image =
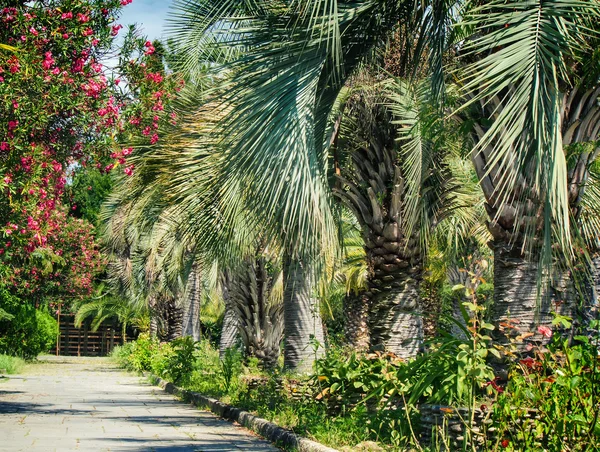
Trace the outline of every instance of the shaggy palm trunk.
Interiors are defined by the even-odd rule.
[[[551,310],[573,317],[575,304],[570,275],[565,272],[549,277],[539,267],[535,250],[530,256],[524,257],[522,247],[526,231],[543,231],[543,197],[536,190],[536,181],[532,181],[528,169],[515,169],[517,151],[508,154],[506,159],[498,161],[494,142],[490,142],[487,136],[488,124],[473,122],[473,142],[485,142],[486,146],[474,149],[472,159],[487,201],[486,207],[490,218],[489,228],[494,240],[492,246],[494,253],[494,301],[493,316],[496,323],[509,318],[519,323],[517,329],[524,333],[534,332],[536,325],[548,326],[552,318]],[[597,101],[600,90],[600,85],[575,84],[570,90],[564,93],[559,112],[563,147],[579,144],[596,142],[600,136],[600,127],[597,120],[600,110]],[[583,151],[577,154],[569,165],[566,188],[572,216],[576,219],[580,213],[580,204],[591,164],[600,155],[600,146],[583,146]],[[497,96],[480,103],[481,110],[477,115],[490,120],[498,116],[505,106],[502,102],[503,96]],[[513,193],[505,193],[503,183],[511,178]],[[539,237],[531,237],[532,249],[539,243]]]
[[[395,141],[396,129],[388,113],[381,106],[382,102],[366,96],[356,100],[345,108],[353,113],[348,117],[352,127],[354,149],[350,153],[351,161],[342,167],[333,191],[340,200],[354,212],[362,228],[369,270],[368,289],[362,298],[365,305],[362,309],[356,309],[355,305],[347,305],[359,315],[367,309],[371,349],[392,352],[403,358],[413,357],[420,350],[423,336],[423,325],[420,307],[419,287],[422,276],[421,252],[419,240],[419,224],[411,233],[411,238],[405,237],[408,199],[405,180],[398,162],[398,149]],[[352,322],[361,325],[362,319],[357,319]],[[346,313],[347,317],[352,318],[355,313]]]
[[[286,369],[302,373],[311,372],[315,359],[323,355],[324,336],[318,301],[314,294],[314,279],[309,268],[304,263],[297,261],[287,261],[284,270],[284,365]],[[313,340],[322,345],[315,350]]]
[[[201,296],[201,276],[196,265],[193,265],[190,273],[188,277],[187,298],[184,308],[183,315],[183,336],[191,336],[195,341],[199,341],[201,336],[200,314]]]
[[[347,296],[344,300],[344,331],[345,341],[353,350],[360,351],[366,351],[370,343],[370,336],[368,318],[369,314],[368,305],[368,300],[362,295],[352,295]]]
[[[180,307],[174,297],[170,297],[166,300],[167,328],[167,335],[166,340],[170,342],[177,339],[182,337],[183,329],[183,308]]]
[[[372,269],[372,274],[368,282],[368,290],[365,295],[369,298],[369,323],[371,334],[371,346],[372,350],[389,351],[404,359],[412,358],[421,350],[423,339],[423,324],[420,306],[419,286],[422,276],[422,268],[417,247],[413,243],[412,251],[399,240],[397,226],[390,222],[384,232],[389,231],[383,236],[375,236],[372,242],[374,246],[367,248],[367,257]]]
[[[221,278],[222,296],[224,301],[225,307],[223,322],[219,345],[219,353],[221,358],[223,358],[227,349],[237,346],[238,338],[238,332],[237,317],[232,302],[230,294],[231,278],[228,271],[224,271]]]
[[[584,308],[586,315],[588,319],[596,319],[599,317],[600,307],[600,255],[596,254],[592,259],[592,264],[591,275],[593,283],[592,284],[592,293],[587,304]]]
[[[244,345],[247,357],[257,357],[262,368],[272,368],[276,366],[280,353],[280,345],[283,335],[283,312],[281,302],[270,299],[273,281],[267,271],[265,258],[260,257],[255,260],[247,260],[242,267],[237,270],[235,275],[232,279],[231,294],[232,305],[237,318],[238,331]]]
[[[568,316],[572,315],[572,301],[568,291],[568,274],[562,273],[552,278],[547,277],[540,267],[537,261],[525,259],[520,253],[516,253],[513,247],[494,244],[493,248],[494,252],[494,302],[492,310],[493,319],[502,325],[505,331],[512,332],[519,334],[534,333],[533,339],[544,342],[546,341],[537,331],[538,326],[546,326],[552,328],[553,312]]]

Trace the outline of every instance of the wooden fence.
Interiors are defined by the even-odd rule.
[[[85,322],[80,328],[76,328],[74,324],[74,315],[60,315],[60,332],[56,348],[56,354],[64,356],[106,356],[112,351],[115,345],[119,345],[123,343],[123,339],[120,327],[115,323],[102,324],[97,331],[93,332],[90,327],[89,322]]]

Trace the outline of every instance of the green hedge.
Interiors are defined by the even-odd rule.
[[[0,287],[0,309],[10,315],[0,320],[0,354],[18,356],[27,359],[33,359],[40,353],[48,351],[55,345],[58,332],[58,323],[46,309],[37,309],[31,304],[14,296],[4,288]]]

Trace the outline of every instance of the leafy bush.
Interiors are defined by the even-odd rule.
[[[21,358],[0,354],[0,373],[4,372],[8,374],[15,374],[20,372],[23,367],[25,363]]]
[[[4,288],[0,286],[0,308],[11,317],[0,320],[0,353],[31,359],[36,357],[40,353],[48,351],[55,345],[58,332],[58,322],[44,309],[37,309],[32,304],[28,303],[13,295]]]
[[[174,340],[171,344],[172,353],[168,354],[165,360],[164,371],[169,379],[178,385],[186,385],[190,382],[195,365],[196,358],[195,353],[198,348],[192,337],[188,336]]]
[[[126,356],[124,364],[126,368],[139,372],[148,371],[152,369],[152,360],[155,353],[159,346],[158,340],[150,337],[150,335],[146,333],[141,333],[136,341],[130,343],[125,350],[125,352],[129,352]]]
[[[226,349],[221,365],[222,374],[225,382],[224,388],[226,392],[229,392],[234,378],[241,373],[242,363],[242,355],[238,348],[231,347]]]
[[[577,451],[600,450],[600,426],[598,401],[600,400],[600,365],[598,361],[598,348],[586,337],[578,337],[579,344],[571,346],[557,334],[549,348],[537,347],[532,350],[532,355],[518,361],[509,374],[509,381],[504,391],[500,394],[494,407],[492,419],[496,428],[496,443],[501,443],[506,450],[562,450]]]
[[[174,352],[173,348],[170,343],[160,343],[154,352],[151,358],[151,370],[154,374],[163,378],[169,378],[168,374],[170,363],[171,358],[175,352]]]

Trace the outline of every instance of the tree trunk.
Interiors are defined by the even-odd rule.
[[[315,359],[323,355],[324,336],[318,301],[313,292],[314,287],[313,276],[305,264],[298,261],[287,261],[284,270],[284,368],[297,372],[306,373],[311,372]],[[314,339],[321,345],[315,350],[313,346]]]
[[[591,320],[599,318],[600,304],[600,255],[596,253],[592,259],[592,266],[591,273],[593,283],[592,286],[592,294],[587,303],[587,306],[584,306],[584,311],[586,319],[586,325]]]
[[[367,351],[370,341],[369,324],[368,319],[369,315],[368,300],[362,295],[349,294],[344,300],[344,316],[345,320],[344,329],[345,341],[353,350],[360,351]]]
[[[156,338],[158,334],[158,320],[155,314],[151,312],[150,322],[149,333],[151,337]]]
[[[225,306],[224,316],[219,346],[219,354],[222,359],[227,349],[236,346],[238,341],[238,332],[237,317],[234,309],[232,305],[230,294],[231,278],[228,271],[224,271],[221,278],[222,295]]]
[[[237,269],[232,278],[231,291],[230,295],[233,309],[237,317],[238,332],[242,339],[247,356],[258,358],[262,368],[272,368],[276,366],[280,353],[280,345],[283,335],[283,313],[281,303],[270,299],[273,280],[267,272],[265,257],[259,257],[254,260],[246,260],[241,268]]]
[[[559,272],[551,277],[545,274],[537,261],[527,259],[521,254],[520,249],[506,244],[500,245],[496,243],[493,247],[494,255],[494,301],[492,309],[492,320],[501,327],[496,334],[520,335],[534,332],[534,336],[527,339],[542,343],[548,342],[548,338],[543,337],[537,330],[538,326],[546,326],[552,328],[553,312],[569,316],[573,316],[572,296],[569,296],[568,284],[569,276],[566,272]]]
[[[167,341],[170,342],[174,340],[182,337],[183,327],[183,308],[179,307],[174,297],[170,297],[166,300],[167,320]]]
[[[423,321],[420,307],[419,286],[422,272],[420,264],[411,266],[404,260],[402,265],[408,267],[401,270],[384,264],[375,266],[374,277],[369,283],[369,289],[367,293],[371,294],[369,323],[371,332],[371,349],[378,351],[386,351],[391,352],[404,359],[412,358],[422,349],[423,339]]]
[[[199,341],[201,336],[200,319],[200,309],[202,292],[201,291],[201,276],[196,264],[194,264],[188,277],[187,288],[186,294],[187,298],[184,308],[183,317],[183,336],[191,336],[195,341]]]

